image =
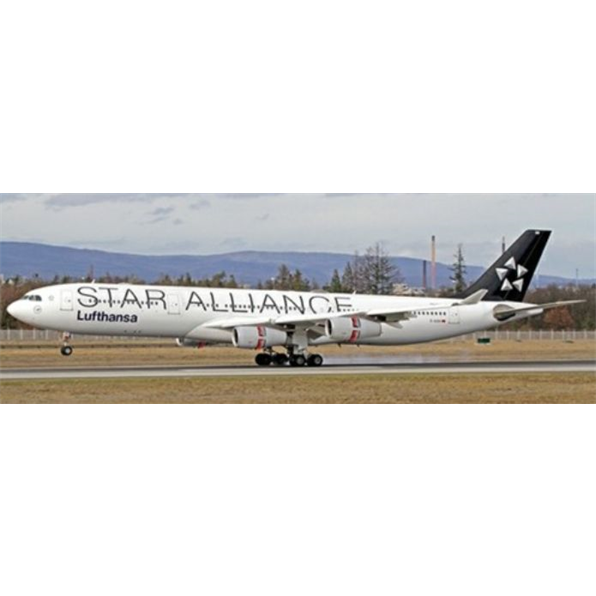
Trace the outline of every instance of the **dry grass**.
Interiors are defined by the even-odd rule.
[[[134,342],[116,342],[108,344],[75,343],[75,354],[69,358],[61,357],[56,343],[48,342],[31,345],[5,344],[0,351],[0,367],[5,368],[27,368],[36,367],[60,368],[159,365],[185,366],[236,365],[249,365],[253,363],[255,352],[216,347],[202,350],[184,349],[160,343],[138,344]],[[446,342],[413,346],[378,348],[368,347],[363,348],[328,346],[318,350],[328,359],[352,359],[385,362],[466,362],[532,360],[579,360],[596,359],[596,342],[589,340],[580,340],[573,342],[538,340],[523,342],[501,340],[488,346],[480,346],[471,341]]]
[[[0,403],[596,403],[596,376],[588,373],[558,374],[422,375],[379,375],[343,376],[339,373],[333,376],[301,377],[214,378],[5,381],[0,388]],[[211,348],[200,351],[152,342],[142,344],[117,341],[99,344],[81,342],[71,358],[61,357],[54,342],[43,342],[36,345],[4,345],[0,351],[1,368],[77,368],[121,366],[176,366],[251,365],[255,353],[231,348]],[[319,350],[331,361],[339,359],[379,362],[454,362],[572,360],[596,359],[596,342],[582,340],[571,343],[549,340],[521,342],[501,340],[489,346],[480,346],[471,341],[448,342],[415,346],[383,348],[326,347]]]
[[[435,375],[382,375],[303,377],[215,378],[65,380],[47,381],[5,381],[0,388],[0,403],[120,404],[124,403],[165,404],[244,404],[248,403],[271,404],[498,404],[596,403],[596,375],[590,373],[548,374]]]

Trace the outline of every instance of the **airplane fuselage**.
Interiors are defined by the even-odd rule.
[[[29,293],[40,299],[19,301],[15,316],[35,327],[79,334],[142,337],[182,338],[207,343],[233,343],[233,328],[267,324],[285,316],[353,315],[377,309],[412,308],[412,314],[402,320],[380,322],[380,334],[374,337],[360,336],[350,343],[366,345],[405,345],[446,339],[492,328],[501,324],[493,315],[495,302],[483,302],[462,307],[453,299],[259,290],[85,283],[46,287]],[[325,335],[309,334],[308,345],[320,345],[339,343]],[[226,322],[222,329],[216,322]]]

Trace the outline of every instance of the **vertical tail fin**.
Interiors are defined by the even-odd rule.
[[[506,301],[523,302],[538,265],[552,232],[547,230],[528,230],[473,284],[458,298],[465,299],[482,290],[487,290],[484,301]]]

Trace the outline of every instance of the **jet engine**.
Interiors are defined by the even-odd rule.
[[[326,326],[326,335],[335,342],[340,343],[357,343],[366,339],[379,337],[382,333],[382,327],[380,323],[371,321],[357,317],[342,317],[327,321]]]
[[[239,327],[234,329],[232,334],[233,344],[236,348],[262,350],[266,348],[271,348],[277,346],[283,346],[287,344],[288,338],[288,333],[262,326],[254,326],[252,327]]]

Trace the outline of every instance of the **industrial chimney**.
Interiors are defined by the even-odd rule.
[[[432,236],[431,255],[431,289],[436,291],[437,287],[437,263],[436,240],[436,236],[434,235]]]

